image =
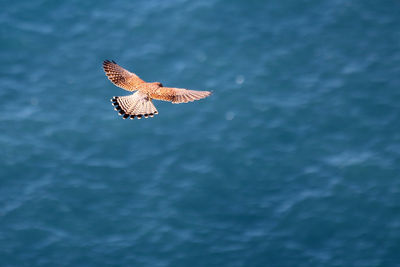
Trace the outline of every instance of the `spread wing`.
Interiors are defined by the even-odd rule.
[[[212,94],[208,91],[200,91],[184,89],[180,88],[175,88],[161,87],[153,94],[151,94],[151,98],[159,100],[169,101],[173,103],[185,103],[190,102],[204,98]]]
[[[109,80],[117,86],[124,89],[129,91],[133,91],[138,89],[139,85],[145,83],[145,82],[136,75],[123,68],[117,64],[113,61],[105,60],[103,63],[103,68]]]

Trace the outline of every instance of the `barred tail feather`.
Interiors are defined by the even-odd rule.
[[[152,117],[156,114],[158,114],[158,112],[151,100],[147,95],[142,93],[138,91],[138,92],[128,96],[114,96],[111,100],[112,104],[115,108],[116,112],[117,110],[120,116],[121,115],[124,120],[128,118],[133,119],[135,118],[140,119],[143,117],[148,118],[149,116]]]

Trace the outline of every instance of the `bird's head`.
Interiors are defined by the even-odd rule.
[[[151,84],[154,84],[158,86],[159,87],[163,87],[162,83],[158,82],[154,82]]]

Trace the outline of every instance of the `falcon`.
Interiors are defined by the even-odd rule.
[[[212,93],[208,91],[200,91],[177,88],[164,87],[160,82],[146,82],[141,79],[135,74],[127,70],[120,66],[114,61],[105,60],[103,63],[103,68],[108,79],[115,85],[128,91],[136,91],[135,93],[125,96],[114,96],[111,100],[112,104],[124,120],[128,118],[132,119],[136,118],[138,119],[152,117],[158,112],[152,101],[153,99],[167,101],[177,104],[191,102],[195,100],[203,99]]]

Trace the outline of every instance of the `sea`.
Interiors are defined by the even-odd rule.
[[[217,267],[368,266],[400,266],[400,1],[338,0],[323,1],[313,0],[282,1],[244,0],[148,0],[144,1],[68,0],[0,0],[0,266],[86,266]],[[207,99],[179,105],[153,100],[159,114],[147,119],[123,120],[113,108],[109,98],[131,94],[113,85],[104,74],[101,62],[112,59],[147,82],[161,82],[164,86],[213,91]]]

